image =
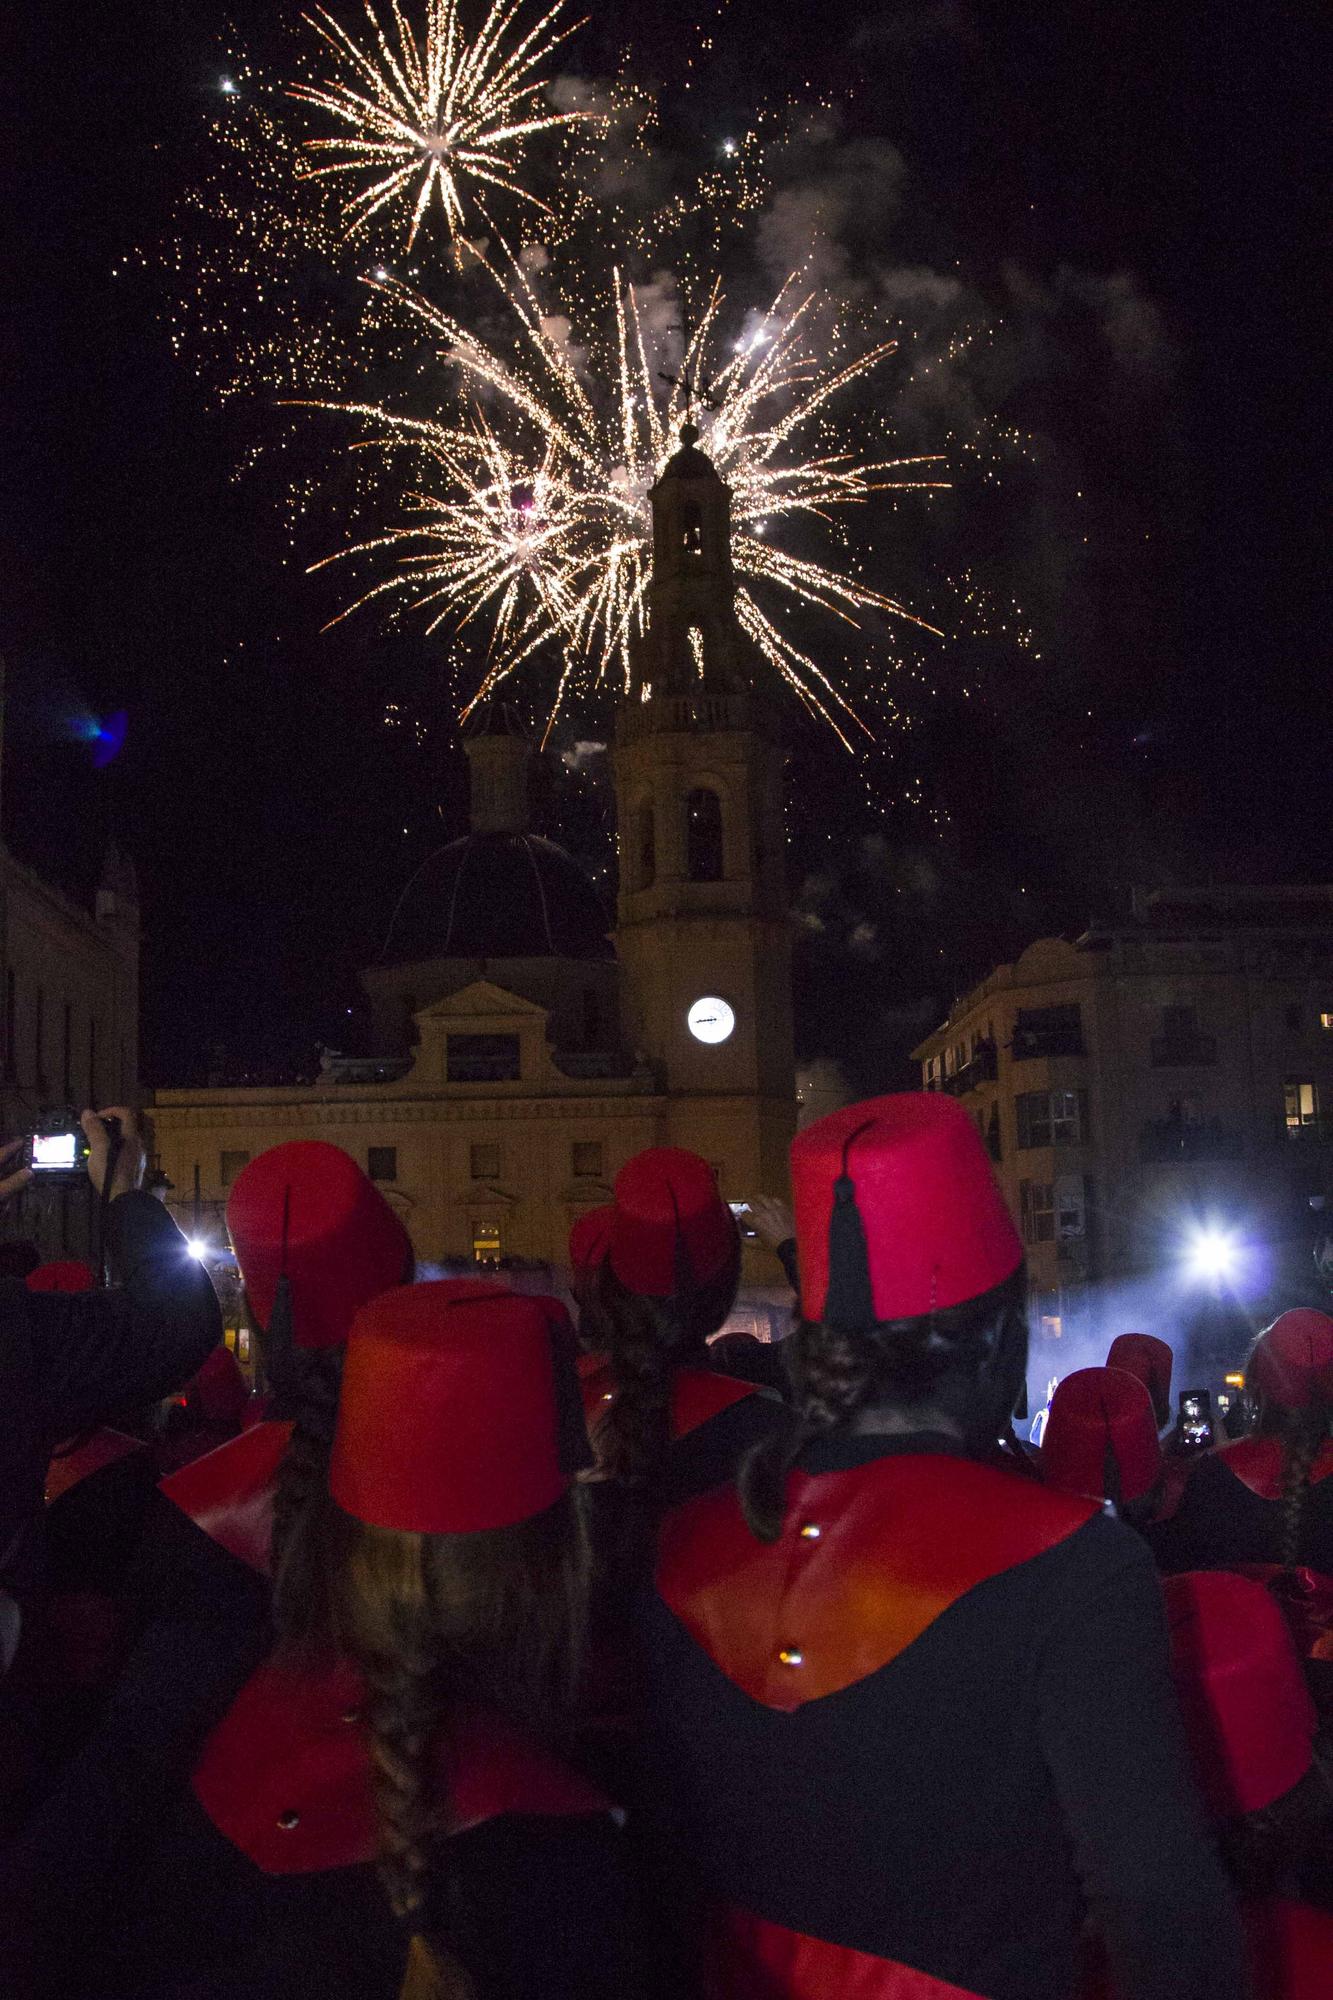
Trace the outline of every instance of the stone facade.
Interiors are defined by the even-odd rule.
[[[132,865],[113,850],[109,854],[93,912],[84,910],[0,847],[0,990],[3,994],[3,1067],[0,1071],[0,1101],[5,1135],[29,1134],[44,1111],[61,1106],[81,1107],[137,1102],[139,941],[138,897]],[[6,1240],[26,1238],[36,1243],[44,1258],[88,1255],[91,1239],[90,1189],[82,1182],[66,1188],[33,1186],[0,1214],[0,1230]]]
[[[530,750],[498,704],[468,734],[473,833],[428,861],[398,903],[381,962],[362,975],[372,1002],[378,1054],[362,1061],[331,1059],[317,1084],[299,1089],[158,1090],[154,1114],[158,1157],[182,1221],[219,1239],[227,1186],[246,1158],[282,1140],[316,1136],[345,1147],[401,1211],[422,1262],[510,1257],[562,1267],[572,1220],[609,1197],[617,1169],[638,1150],[657,1144],[687,1145],[715,1163],[727,1199],[785,1191],[796,1104],[779,744],[772,719],[742,679],[748,646],[735,621],[724,486],[706,459],[686,444],[654,488],[655,554],[649,622],[616,727],[615,768],[621,884],[613,951],[589,886],[568,854],[528,833],[525,773]],[[731,1035],[709,1042],[690,1033],[690,1007],[716,996],[735,1017]],[[745,1276],[761,1300],[778,1273],[768,1253],[748,1247]]]
[[[1320,1202],[1333,1203],[1333,889],[1230,888],[1156,893],[1137,897],[1132,921],[1091,929],[1075,942],[1042,938],[959,1000],[944,1023],[915,1050],[925,1088],[951,1091],[973,1112],[1026,1243],[1040,1328],[1067,1329],[1133,1277],[1176,1269],[1183,1241],[1198,1226],[1231,1228],[1247,1247],[1256,1294],[1307,1262]]]

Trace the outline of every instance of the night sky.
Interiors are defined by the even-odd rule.
[[[627,36],[638,78],[661,88],[664,140],[683,157],[714,149],[764,101],[835,99],[836,136],[813,161],[791,163],[771,232],[797,226],[816,187],[845,276],[917,305],[959,290],[1006,329],[991,355],[905,410],[913,436],[976,401],[1044,440],[1041,461],[983,489],[962,470],[943,510],[904,524],[904,563],[968,548],[995,587],[1009,579],[1042,643],[1040,663],[1001,644],[967,652],[976,699],[945,666],[909,737],[855,764],[793,713],[792,886],[802,924],[798,995],[802,1051],[842,1056],[866,1089],[894,1080],[901,1049],[1000,954],[1118,907],[1135,880],[1333,880],[1327,671],[1319,571],[1322,453],[1315,219],[1317,54],[1314,9],[945,1],[797,7],[738,0],[719,11],[710,58],[698,60],[697,11],[626,4],[596,10],[565,65],[589,77],[609,74]],[[462,829],[465,794],[441,646],[363,620],[321,636],[336,601],[287,549],[263,475],[234,479],[242,430],[268,414],[219,409],[170,349],[160,313],[162,276],[125,260],[164,238],[181,185],[199,173],[228,20],[261,49],[276,10],[253,0],[128,0],[116,9],[27,0],[4,76],[9,235],[5,263],[1,631],[9,694],[4,836],[16,851],[83,889],[113,831],[138,862],[145,906],[144,1075],[150,1084],[309,1067],[318,1041],[347,1046],[361,1030],[355,968],[375,957],[402,882],[433,845]],[[558,766],[548,785],[547,824],[604,871],[609,832],[604,783]],[[125,751],[96,772],[79,729],[119,709],[130,717]],[[424,748],[383,730],[387,699],[428,721]],[[606,713],[573,716],[567,738],[606,736]]]

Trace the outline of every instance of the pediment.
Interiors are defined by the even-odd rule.
[[[525,1021],[545,1022],[548,1010],[483,978],[419,1010],[414,1017],[419,1023],[488,1017],[512,1022]]]

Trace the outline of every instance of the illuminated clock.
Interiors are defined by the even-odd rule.
[[[731,1036],[735,1025],[734,1011],[726,1001],[716,996],[705,996],[695,1000],[688,1009],[687,1024],[692,1035],[698,1040],[707,1044],[722,1043]]]

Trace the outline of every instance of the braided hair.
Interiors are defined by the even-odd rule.
[[[1026,1350],[1026,1273],[1021,1267],[980,1297],[924,1315],[852,1328],[801,1320],[789,1341],[794,1406],[787,1426],[754,1445],[742,1463],[737,1484],[747,1523],[759,1540],[774,1541],[782,1531],[787,1476],[808,1444],[817,1436],[847,1428],[861,1413],[884,1404],[919,1416],[923,1426],[944,1423],[959,1430],[969,1449],[991,1447],[1017,1397]]]
[[[448,1861],[449,1800],[437,1748],[457,1704],[475,1701],[549,1735],[560,1728],[570,1712],[580,1671],[589,1563],[580,1492],[576,1487],[539,1516],[512,1526],[462,1535],[411,1533],[363,1525],[335,1508],[330,1579],[331,1631],[338,1648],[357,1665],[366,1680],[369,1745],[379,1837],[378,1872],[392,1911],[457,1972],[457,1959],[473,1969],[484,1991],[480,1950]]]
[[[273,1617],[279,1642],[289,1655],[310,1654],[327,1639],[329,1624],[328,1540],[332,1504],[328,1489],[329,1466],[336,1426],[344,1353],[342,1346],[296,1353],[296,1385],[287,1411],[294,1425],[276,1476],[272,1529]]]
[[[1282,1509],[1280,1560],[1284,1569],[1292,1570],[1300,1565],[1306,1512],[1315,1462],[1333,1427],[1333,1407],[1322,1398],[1298,1407],[1290,1407],[1273,1396],[1262,1394],[1258,1431],[1279,1440],[1282,1448]],[[1250,1374],[1254,1364],[1253,1356],[1266,1336],[1262,1333],[1251,1352]]]
[[[617,1278],[608,1258],[601,1267],[595,1300],[616,1383],[616,1395],[598,1424],[593,1441],[601,1471],[616,1481],[652,1490],[661,1472],[670,1443],[673,1381],[677,1370],[690,1365],[707,1366],[707,1340],[724,1324],[734,1304],[740,1276],[740,1239],[737,1233],[732,1254],[720,1272],[700,1285],[684,1283],[668,1298],[651,1298],[631,1290]]]

